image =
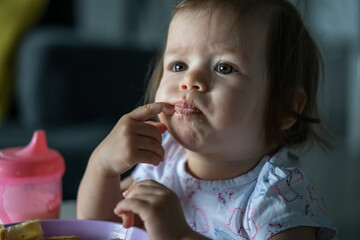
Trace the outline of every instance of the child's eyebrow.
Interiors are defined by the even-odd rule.
[[[214,52],[215,53],[229,53],[242,55],[240,50],[238,48],[234,48],[229,46],[226,46],[215,44],[212,47],[211,45],[210,51]],[[175,47],[173,48],[168,48],[165,50],[165,54],[169,55],[176,54],[185,54],[189,52],[191,53],[192,52],[197,49],[185,47]]]
[[[227,55],[235,56],[242,64],[241,64],[244,69],[246,67],[245,66],[249,65],[250,57],[247,51],[246,50],[242,50],[243,48],[237,46],[227,45],[224,44],[220,42],[215,42],[210,45],[210,49],[209,50],[214,53],[214,55],[226,56]],[[191,54],[193,54],[198,49],[185,46],[175,46],[177,47],[173,47],[165,49],[164,56],[166,56],[166,58],[169,58],[181,56],[185,56],[190,53]]]
[[[174,47],[172,48],[166,48],[165,50],[165,54],[168,55],[183,54],[184,54],[188,52],[192,50],[191,49],[184,47]]]
[[[215,43],[211,45],[211,50],[219,52],[234,53],[239,54],[240,52],[239,48],[238,48],[231,46],[226,45],[219,43]]]

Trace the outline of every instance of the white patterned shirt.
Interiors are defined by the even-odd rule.
[[[212,239],[226,240],[243,239],[268,239],[277,233],[293,227],[302,226],[320,227],[316,239],[331,239],[336,235],[336,230],[327,217],[326,209],[321,198],[316,192],[302,171],[296,166],[297,158],[284,147],[272,157],[265,156],[256,167],[247,173],[233,179],[210,181],[196,179],[187,172],[185,167],[187,155],[183,147],[178,144],[170,134],[166,133],[163,136],[163,146],[165,150],[165,160],[159,165],[139,164],[132,174],[133,178],[139,180],[152,179],[166,186],[178,195],[188,224],[197,232]]]

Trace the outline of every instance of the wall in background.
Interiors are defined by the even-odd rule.
[[[360,197],[359,191],[360,177],[359,171],[360,167],[360,78],[359,65],[360,53],[359,49],[360,39],[360,3],[356,0],[331,1],[325,0],[312,0],[298,1],[294,0],[295,4],[300,3],[299,7],[305,17],[305,21],[318,44],[324,60],[325,72],[323,88],[319,96],[320,111],[335,140],[334,148],[327,153],[316,147],[311,151],[303,154],[303,165],[325,199],[328,207],[329,215],[339,230],[339,239],[355,239],[360,225],[360,208],[358,204]]]

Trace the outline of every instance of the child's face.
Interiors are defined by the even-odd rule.
[[[176,112],[171,116],[159,115],[160,120],[165,123],[172,135],[187,149],[194,152],[228,155],[230,157],[249,156],[249,154],[258,154],[266,148],[265,141],[263,123],[267,89],[265,57],[265,49],[266,27],[254,21],[247,21],[239,32],[238,25],[230,32],[233,22],[224,12],[215,11],[210,20],[207,14],[187,11],[178,13],[174,16],[169,29],[167,44],[164,55],[164,69],[163,76],[156,94],[156,102],[167,102],[175,106]]]

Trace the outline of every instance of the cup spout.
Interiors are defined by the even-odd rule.
[[[19,155],[38,155],[45,154],[47,153],[49,149],[48,148],[45,131],[43,130],[36,130],[34,133],[32,138],[30,142],[25,148],[20,151],[19,150]]]

